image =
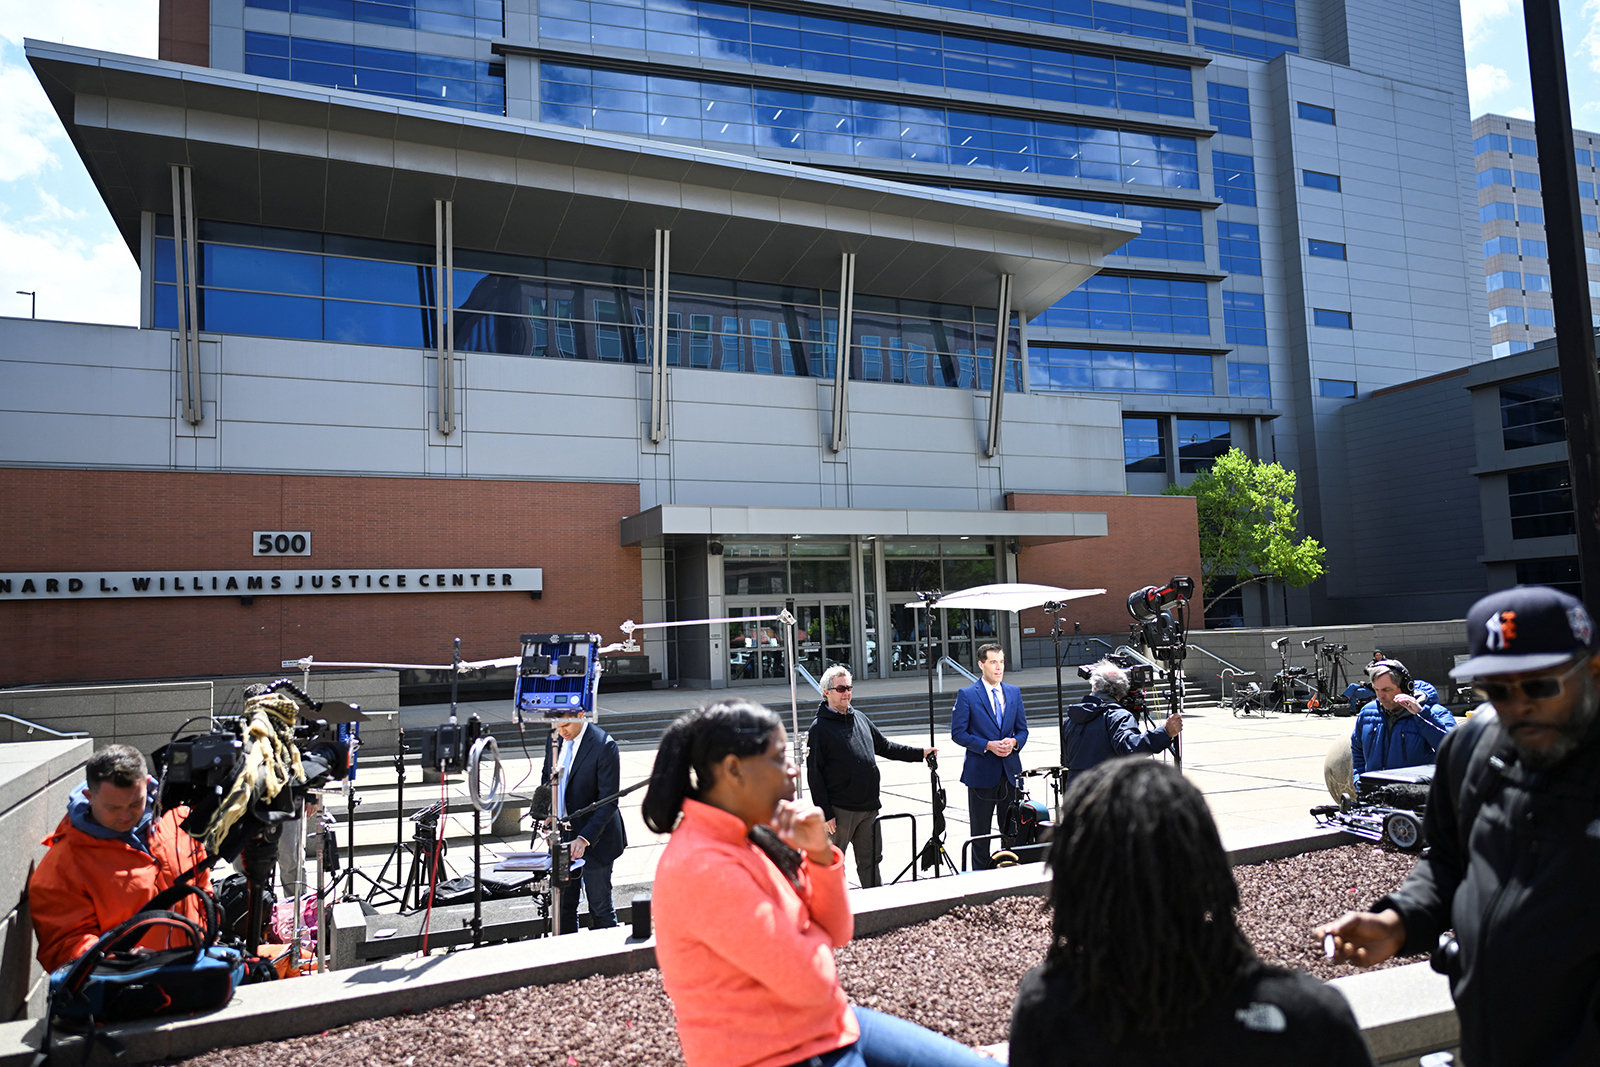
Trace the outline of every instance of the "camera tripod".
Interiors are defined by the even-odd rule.
[[[440,834],[440,822],[444,812],[444,805],[439,803],[410,816],[416,824],[411,841],[405,846],[411,855],[410,869],[400,895],[400,907],[402,912],[419,908],[432,899],[439,881],[439,868],[444,865],[447,875],[453,875],[443,858],[448,846]]]

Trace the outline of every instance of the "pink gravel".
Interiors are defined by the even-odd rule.
[[[184,1062],[186,1067],[313,1067],[318,1064],[381,1067],[672,1067],[683,1064],[669,1004],[656,970],[510,991],[435,1009],[415,1016],[368,1020],[328,1032],[276,1042],[212,1051]],[[1049,940],[1049,914],[1041,898],[1019,897],[977,907],[962,907],[929,922],[856,941],[837,952],[841,982],[854,1003],[906,1018],[972,1046],[1005,1041],[1013,996],[1023,973],[1042,959]],[[1310,933],[1311,928],[1396,887],[1415,861],[1412,856],[1363,843],[1235,869],[1242,900],[1239,923],[1265,961],[1306,970],[1323,980],[1356,971],[1352,966],[1328,964]]]

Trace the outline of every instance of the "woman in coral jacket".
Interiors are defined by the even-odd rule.
[[[677,1017],[677,1027],[687,1067],[864,1067],[969,1065],[987,1062],[965,1046],[900,1019],[850,1005],[838,981],[832,949],[849,942],[853,931],[841,852],[832,846],[820,807],[793,802],[796,767],[788,757],[782,721],[768,709],[749,701],[729,700],[688,713],[668,728],[657,755],[642,810],[649,829],[672,835],[658,865],[653,890],[658,962]]]

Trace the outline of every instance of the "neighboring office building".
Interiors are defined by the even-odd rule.
[[[1483,262],[1493,356],[1497,358],[1522,352],[1555,335],[1553,307],[1535,124],[1531,121],[1490,113],[1473,119],[1474,152],[1479,196]],[[1573,130],[1584,243],[1592,297],[1600,297],[1600,204],[1596,186],[1600,179],[1600,133]]]
[[[1576,592],[1578,585],[1575,526],[1555,342],[1549,339],[1526,352],[1378,392],[1343,408],[1348,492],[1359,502],[1348,518],[1345,536],[1329,544],[1329,622],[1416,621],[1463,616],[1472,602],[1489,591],[1521,583],[1550,584]]]

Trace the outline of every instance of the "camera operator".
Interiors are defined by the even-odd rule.
[[[203,845],[179,828],[189,809],[178,807],[157,818],[155,814],[156,781],[148,775],[143,755],[128,745],[110,745],[93,754],[86,766],[86,780],[69,798],[67,815],[44,842],[49,848],[29,881],[28,902],[39,943],[38,960],[50,972],[82,955],[105,933],[140,911],[154,896],[174,885],[180,876],[204,860]],[[167,948],[167,930],[155,930],[141,942],[141,949]],[[198,902],[190,897],[176,904],[176,909],[204,925]],[[198,888],[209,889],[209,872],[203,869],[192,881]]]
[[[1090,695],[1081,703],[1068,707],[1061,738],[1063,764],[1068,770],[1068,783],[1084,772],[1114,757],[1138,754],[1154,754],[1166,750],[1183,729],[1182,713],[1172,712],[1161,726],[1140,732],[1135,716],[1119,703],[1128,697],[1130,682],[1127,670],[1106,658],[1089,667]]]
[[[864,714],[851,707],[853,680],[848,668],[836,663],[825,670],[820,683],[825,696],[809,729],[807,745],[807,774],[813,801],[823,810],[832,844],[842,851],[853,846],[860,884],[864,887],[880,886],[881,836],[873,833],[874,820],[881,807],[880,776],[875,757],[915,763],[938,751],[932,747],[920,749],[892,742]]]
[[[1364,772],[1433,763],[1440,744],[1456,724],[1454,716],[1439,700],[1436,688],[1426,681],[1414,680],[1401,661],[1385,658],[1370,665],[1366,670],[1376,697],[1359,712],[1350,740],[1353,783],[1358,793],[1362,788],[1361,778]]]

